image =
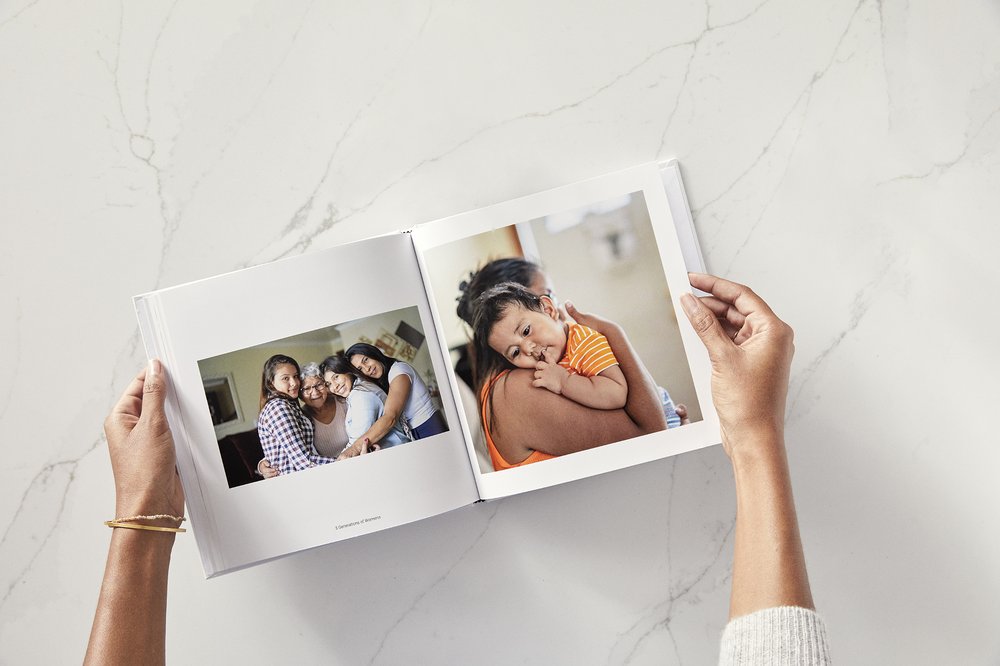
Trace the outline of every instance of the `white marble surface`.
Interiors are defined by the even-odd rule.
[[[1000,11],[996,3],[881,0],[602,3],[90,2],[14,0],[0,4],[0,328],[3,473],[0,488],[0,662],[73,663],[83,654],[103,567],[113,492],[101,427],[104,415],[142,360],[130,299],[133,294],[416,223],[658,158],[680,158],[710,269],[753,284],[797,330],[797,348],[788,418],[790,454],[815,598],[828,620],[838,663],[981,664],[1000,662],[999,448],[988,414],[996,413],[998,354],[988,337],[998,329],[1000,221]],[[205,582],[190,537],[176,541],[170,592],[168,655],[173,663],[712,663],[726,615],[734,514],[732,481],[725,455],[720,448],[462,511]]]

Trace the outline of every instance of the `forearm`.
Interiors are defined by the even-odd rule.
[[[740,440],[731,447],[736,489],[737,509],[730,619],[762,609],[779,606],[799,606],[812,609],[813,605],[794,505],[791,483],[781,430],[770,429],[761,433],[733,434]]]
[[[654,432],[666,429],[666,421],[655,382],[635,352],[623,330],[617,327],[604,333],[613,350],[625,379],[627,394],[625,410],[629,416],[643,432]]]
[[[562,388],[562,394],[574,401],[585,406],[601,410],[619,409],[625,406],[627,398],[627,387],[609,378],[601,376],[586,377],[578,374],[570,374],[566,378]]]
[[[396,422],[396,418],[387,413],[379,417],[361,436],[355,439],[362,441],[367,438],[371,444],[377,443],[385,437],[392,429]]]
[[[163,664],[165,659],[165,626],[168,568],[171,550],[174,542],[175,534],[117,528],[113,531],[105,573],[85,660],[85,664]]]
[[[284,457],[292,471],[301,471],[315,467],[317,463],[306,449],[302,443],[295,441],[290,441],[282,444],[286,454]]]

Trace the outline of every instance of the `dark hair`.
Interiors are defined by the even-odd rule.
[[[383,372],[381,377],[377,379],[369,377],[352,366],[355,374],[374,383],[388,393],[389,389],[388,372],[397,359],[387,356],[379,349],[372,345],[364,343],[355,343],[348,348],[344,354],[344,358],[350,363],[351,356],[360,355],[366,356],[382,364],[383,368]]]
[[[473,368],[474,387],[482,408],[483,388],[497,373],[514,367],[508,359],[490,347],[489,342],[490,333],[494,325],[503,318],[513,305],[537,312],[545,311],[540,297],[532,293],[523,285],[513,282],[503,282],[484,291],[474,302],[473,341],[475,360]],[[489,404],[487,428],[492,430],[494,426],[492,403],[494,385],[491,385],[485,398]]]
[[[321,376],[325,377],[325,372],[332,372],[336,374],[348,374],[356,378],[361,378],[360,374],[348,361],[342,354],[327,356],[319,365],[319,369]],[[335,394],[332,390],[328,392],[338,400],[342,402],[346,400],[340,396]]]
[[[508,257],[491,260],[470,274],[468,278],[460,282],[456,310],[458,317],[475,330],[477,317],[477,304],[485,292],[504,283],[512,283],[526,287],[544,274],[541,266],[522,257]],[[471,385],[475,390],[477,399],[482,410],[484,400],[483,387],[499,371],[510,366],[505,359],[495,352],[484,342],[484,349],[480,350],[474,339],[468,347],[468,364],[471,370]],[[493,386],[491,385],[485,400],[489,405],[487,428],[491,430],[495,428],[492,409]]]
[[[459,284],[460,294],[457,298],[456,314],[470,326],[474,328],[475,312],[475,303],[484,292],[501,283],[512,282],[527,287],[543,273],[542,269],[538,264],[520,257],[510,257],[493,260],[482,266]]]
[[[320,365],[320,373],[324,374],[329,371],[338,374],[349,374],[356,377],[361,378],[361,373],[350,364],[346,356],[338,354],[326,357]]]
[[[279,392],[275,389],[273,383],[277,367],[285,364],[289,364],[295,367],[297,375],[301,372],[299,364],[293,358],[281,354],[277,354],[269,358],[265,363],[262,371],[260,400],[259,409],[262,410],[266,403],[275,398],[290,399],[289,396]]]

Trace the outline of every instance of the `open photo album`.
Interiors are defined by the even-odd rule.
[[[134,301],[147,356],[160,358],[171,381],[166,405],[191,524],[208,578],[295,552],[415,521],[471,504],[572,481],[716,444],[721,440],[710,393],[709,357],[681,311],[679,296],[689,290],[686,272],[704,269],[677,164],[673,162],[641,166],[373,238],[137,296]]]

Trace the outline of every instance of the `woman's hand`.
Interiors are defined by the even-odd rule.
[[[723,443],[733,465],[737,501],[730,613],[731,619],[763,609],[790,606],[814,609],[793,500],[784,442],[783,423],[790,364],[794,349],[792,329],[778,318],[762,299],[747,287],[708,275],[689,273],[690,284],[712,295],[699,298],[684,293],[680,300],[692,324],[705,345],[712,363],[712,392],[721,427]]]
[[[609,338],[618,334],[624,335],[623,329],[616,323],[594,314],[587,314],[579,312],[571,301],[566,301],[564,304],[565,309],[571,320],[577,323],[591,328]]]
[[[790,364],[794,350],[792,329],[777,317],[764,301],[746,286],[705,274],[689,273],[690,284],[712,295],[699,298],[686,293],[681,298],[681,302],[692,325],[707,348],[712,366],[712,392],[721,427],[723,443],[727,453],[732,459],[737,442],[758,441],[757,435],[782,434]]]
[[[183,515],[184,495],[176,470],[174,444],[164,411],[167,382],[161,363],[154,358],[146,369],[135,377],[105,421],[105,430],[116,487],[116,517],[157,514]]]
[[[104,578],[85,659],[85,664],[164,664],[165,623],[168,567],[175,534],[115,528],[112,535]],[[163,408],[167,384],[160,361],[151,360],[147,369],[136,376],[104,422],[116,488],[116,518],[156,514],[183,515],[184,495],[176,472],[174,446]],[[169,521],[169,527],[176,527],[176,521]]]
[[[271,463],[265,458],[259,461],[257,465],[257,471],[263,478],[268,479],[273,478],[281,474],[280,472],[270,464]]]
[[[353,444],[344,449],[337,459],[338,461],[344,459],[351,458],[368,453],[379,451],[382,447],[378,444],[372,444],[367,437],[355,441]]]

